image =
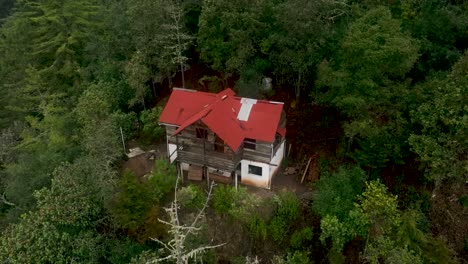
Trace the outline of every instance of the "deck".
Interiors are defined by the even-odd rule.
[[[241,157],[240,153],[226,153],[204,149],[203,147],[193,146],[184,146],[183,149],[178,149],[177,154],[177,161],[203,166],[208,166],[213,168],[222,170],[227,171],[234,171],[240,162]]]

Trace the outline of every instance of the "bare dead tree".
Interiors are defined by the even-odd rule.
[[[184,27],[183,22],[184,12],[183,8],[178,1],[172,0],[168,2],[167,7],[167,11],[170,17],[171,23],[163,25],[170,33],[167,38],[168,45],[165,46],[170,52],[172,56],[172,62],[180,67],[182,78],[182,88],[185,88],[185,78],[184,74],[185,64],[187,62],[188,58],[182,54],[187,50],[192,41],[193,37],[189,35],[184,31]]]
[[[223,246],[225,243],[214,245],[202,245],[192,249],[187,247],[186,246],[186,239],[191,235],[197,235],[201,229],[198,224],[201,218],[202,218],[210,200],[212,192],[214,186],[214,182],[211,183],[208,192],[207,198],[203,206],[194,219],[188,226],[180,223],[178,211],[179,207],[177,200],[177,187],[180,173],[179,174],[176,181],[176,191],[174,195],[174,200],[169,207],[165,209],[169,217],[168,221],[157,219],[162,223],[167,224],[170,228],[169,233],[172,238],[167,243],[155,238],[151,239],[162,245],[164,249],[168,254],[166,257],[164,257],[148,261],[147,263],[157,263],[169,260],[176,261],[177,264],[187,264],[191,260],[197,259],[199,257],[208,250],[211,249]]]

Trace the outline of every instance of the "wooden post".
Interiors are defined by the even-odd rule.
[[[181,162],[177,162],[179,163],[179,169],[181,177],[181,181],[183,184],[184,180],[184,176],[182,167],[182,163]]]
[[[236,172],[234,172],[235,182],[235,187],[237,191],[238,188],[238,176]]]
[[[204,137],[203,142],[203,160],[205,164],[206,162],[206,144],[205,143],[206,141]]]
[[[167,156],[169,160],[169,163],[171,163],[170,159],[171,155],[169,148],[169,142],[168,140],[169,136],[167,132],[167,128],[165,125],[166,135],[166,142]],[[177,147],[176,145],[176,149],[177,151]]]
[[[302,177],[301,180],[301,184],[303,183],[305,176],[309,166],[312,159],[312,157],[310,157],[307,164]]]

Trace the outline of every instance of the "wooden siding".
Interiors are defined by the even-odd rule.
[[[227,177],[223,175],[213,172],[209,172],[209,179],[217,182],[221,182],[226,184],[230,184],[232,181],[232,177]]]
[[[243,159],[245,159],[262,162],[269,163],[272,157],[272,143],[263,142],[259,141],[256,141],[255,145],[255,149],[245,148],[242,145],[241,148],[243,148]],[[254,144],[250,142],[247,144],[252,145]]]
[[[192,180],[201,181],[203,177],[203,167],[197,166],[192,165],[191,167],[190,165],[188,172],[188,176],[187,176],[189,180]]]
[[[177,135],[172,136],[178,127],[174,126],[166,126],[167,138],[169,143],[177,145],[177,160],[179,161],[201,166],[208,166],[217,169],[228,171],[234,171],[237,167],[242,159],[246,159],[266,163],[270,163],[273,152],[273,143],[257,141],[248,143],[250,146],[255,145],[255,149],[245,148],[242,144],[237,152],[232,151],[226,144],[220,142],[216,135],[206,126],[199,122],[186,128]],[[206,139],[197,137],[197,129],[206,129],[207,133]]]

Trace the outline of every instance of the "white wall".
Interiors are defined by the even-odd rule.
[[[168,154],[167,154],[170,159],[170,162],[173,163],[176,159],[177,157],[177,151],[176,150],[177,148],[176,144],[168,144]],[[175,153],[173,154],[172,153],[174,152]],[[172,154],[172,156],[170,156],[171,154]],[[176,151],[176,152],[175,152],[173,151]]]
[[[270,183],[269,178],[270,173],[269,166],[268,164],[264,163],[247,160],[242,160],[241,163],[241,183],[248,185],[257,186],[257,187],[270,188],[269,183]],[[251,165],[257,166],[262,168],[262,176],[261,176],[254,174],[249,174],[248,168],[250,164]]]
[[[283,141],[283,142],[277,150],[270,163],[274,165],[269,165],[270,169],[270,175],[269,173],[270,179],[271,179],[279,168],[280,168],[282,160],[283,160],[285,149],[285,141]]]
[[[258,162],[247,160],[241,160],[241,183],[254,186],[270,189],[271,185],[271,180],[280,167],[282,161],[284,157],[285,145],[285,140],[277,150],[270,163],[270,164]],[[249,174],[248,169],[249,165],[257,166],[262,168],[262,176],[254,174]]]

